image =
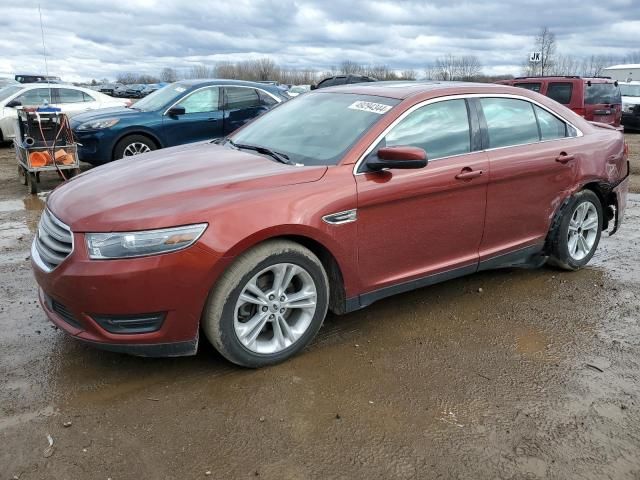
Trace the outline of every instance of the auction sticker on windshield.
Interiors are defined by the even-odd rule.
[[[393,107],[388,105],[373,102],[361,101],[356,101],[347,108],[351,109],[365,111],[374,113],[379,114],[383,114],[390,110]]]

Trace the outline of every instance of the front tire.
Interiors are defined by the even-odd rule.
[[[246,367],[255,368],[279,363],[293,356],[310,343],[320,329],[327,312],[329,300],[329,287],[328,278],[320,260],[309,250],[295,242],[272,239],[242,254],[224,273],[210,294],[203,318],[202,327],[208,339],[219,352],[231,362]]]
[[[597,248],[601,236],[603,221],[603,210],[599,197],[593,192],[589,190],[583,190],[571,197],[562,208],[553,226],[549,236],[549,263],[563,269],[574,271],[583,267],[591,260]]]
[[[129,135],[120,140],[116,145],[114,151],[114,160],[118,160],[127,157],[149,152],[157,149],[156,144],[149,138],[143,135]]]

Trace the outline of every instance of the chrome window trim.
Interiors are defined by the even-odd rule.
[[[61,265],[73,254],[75,247],[75,243],[74,234],[71,228],[58,219],[46,206],[42,214],[43,215],[48,211],[48,217],[53,222],[70,233],[71,241],[71,249],[68,254],[61,263],[52,268],[48,267],[41,258],[37,250],[36,245],[38,233],[40,226],[41,219],[39,220],[37,229],[31,247],[31,257],[40,269],[48,273],[53,271]]]
[[[370,154],[378,143],[401,121],[414,111],[424,106],[450,100],[474,98],[510,98],[529,102],[541,108],[570,126],[576,130],[577,135],[572,137],[564,137],[556,139],[545,140],[529,143],[483,149],[439,158],[431,161],[438,161],[444,159],[477,153],[521,146],[537,144],[582,137],[584,134],[578,127],[568,120],[537,101],[524,96],[513,94],[493,94],[479,93],[475,94],[465,94],[451,95],[429,99],[421,102],[408,109],[388,126],[369,146],[354,164],[353,175],[362,175],[369,172],[357,172],[366,157]]]
[[[216,87],[220,88],[231,87],[248,88],[256,90],[263,92],[271,97],[279,103],[282,103],[282,100],[271,93],[261,88],[243,85],[229,85],[224,84],[220,85],[207,85],[196,89],[191,92],[187,95],[175,102],[164,111],[163,116],[165,116],[169,110],[178,104],[185,99],[199,91],[207,88]],[[215,111],[221,111],[220,109]],[[201,113],[206,113],[204,112],[198,112]]]

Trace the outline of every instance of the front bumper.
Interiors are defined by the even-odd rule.
[[[210,289],[215,279],[216,263],[220,258],[197,243],[191,247],[181,251],[155,256],[116,260],[90,260],[87,255],[82,234],[74,233],[74,251],[59,265],[51,271],[45,271],[37,261],[37,252],[32,252],[32,266],[39,288],[39,300],[47,316],[55,325],[77,339],[103,349],[143,356],[174,356],[196,354],[200,318]],[[164,319],[158,330],[144,333],[111,333],[101,326],[95,318],[108,316],[143,315],[151,312],[163,312]]]
[[[79,144],[78,150],[78,156],[81,161],[95,165],[100,165],[111,161],[114,143],[109,129],[90,131],[79,131],[75,129],[73,132]]]

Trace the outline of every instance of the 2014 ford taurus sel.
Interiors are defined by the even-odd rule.
[[[573,271],[590,262],[603,230],[617,231],[625,208],[629,169],[623,133],[606,125],[589,123],[563,106],[535,92],[499,85],[412,82],[363,84],[322,89],[287,102],[220,141],[172,148],[145,154],[94,169],[62,185],[49,196],[32,249],[33,268],[40,287],[40,302],[51,321],[76,338],[106,349],[152,356],[194,354],[202,333],[229,361],[253,368],[279,362],[296,354],[315,337],[328,310],[341,314],[362,308],[383,297],[486,269],[509,266],[540,266],[546,261]]]

